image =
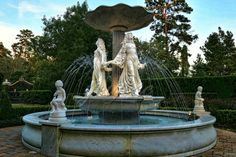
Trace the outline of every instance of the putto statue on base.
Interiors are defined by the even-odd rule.
[[[66,120],[66,111],[67,109],[64,103],[64,102],[66,98],[66,93],[64,89],[63,88],[63,82],[61,80],[57,80],[55,83],[55,85],[57,89],[51,102],[50,103],[52,109],[51,110],[49,118],[50,121],[62,121]]]
[[[209,113],[210,112],[206,112],[204,108],[204,100],[201,95],[202,95],[203,86],[202,88],[202,86],[198,86],[197,91],[195,95],[195,99],[194,102],[195,104],[193,112],[199,116],[208,115]]]

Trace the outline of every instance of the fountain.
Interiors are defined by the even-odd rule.
[[[80,105],[80,109],[74,110],[66,110],[66,121],[64,115],[57,120],[52,113],[46,112],[33,113],[22,117],[25,124],[22,133],[22,142],[27,147],[48,156],[59,156],[110,157],[121,157],[125,156],[134,157],[163,156],[172,156],[177,157],[194,155],[211,149],[216,144],[216,132],[213,126],[215,118],[209,115],[198,116],[188,112],[180,111],[167,111],[159,110],[155,107],[165,98],[161,96],[139,95],[142,85],[138,70],[145,68],[146,65],[139,62],[132,34],[125,32],[141,28],[146,26],[152,21],[152,15],[148,14],[142,7],[131,7],[123,4],[119,4],[112,7],[102,6],[93,11],[89,12],[86,17],[86,23],[95,28],[106,31],[111,31],[113,35],[113,46],[112,61],[106,61],[105,43],[101,38],[96,41],[97,48],[94,53],[94,68],[91,85],[85,96],[74,95],[74,100]],[[112,87],[111,96],[107,88],[105,76],[106,71],[112,71]],[[62,87],[61,83],[57,86]],[[61,105],[63,109],[66,106]],[[112,68],[108,67],[112,64]]]

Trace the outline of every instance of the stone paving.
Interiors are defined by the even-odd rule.
[[[31,151],[24,147],[21,142],[21,132],[22,126],[16,126],[18,127],[14,127],[4,128],[0,129],[0,157],[43,157],[43,156],[33,151]],[[217,130],[218,137],[216,146],[212,149],[202,154],[200,154],[193,157],[236,157],[236,133],[224,130],[218,129]]]

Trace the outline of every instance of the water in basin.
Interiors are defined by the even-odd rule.
[[[152,125],[156,124],[160,126],[173,126],[188,124],[194,123],[194,121],[189,121],[184,119],[171,117],[155,115],[141,115],[139,118],[139,119],[138,123],[130,124],[127,125]],[[89,116],[87,115],[78,115],[80,116],[75,116],[70,118],[72,124],[89,124],[104,125],[104,123],[101,123],[99,118],[98,115]]]

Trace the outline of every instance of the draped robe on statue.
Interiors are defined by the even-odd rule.
[[[120,50],[117,55],[112,61],[108,62],[118,66],[123,70],[120,76],[119,81],[118,87],[120,96],[125,95],[123,96],[129,95],[127,96],[134,95],[139,95],[139,93],[142,87],[142,83],[138,72],[138,69],[143,67],[143,64],[140,64],[139,60],[137,55],[136,48],[135,44],[132,42],[126,42],[125,44],[124,42]]]
[[[94,53],[94,68],[92,78],[91,87],[88,93],[87,92],[87,96],[90,96],[92,93],[96,93],[97,96],[108,96],[110,95],[107,89],[106,79],[105,77],[105,73],[106,67],[101,66],[107,61],[106,58],[106,51],[99,48],[97,48]]]

